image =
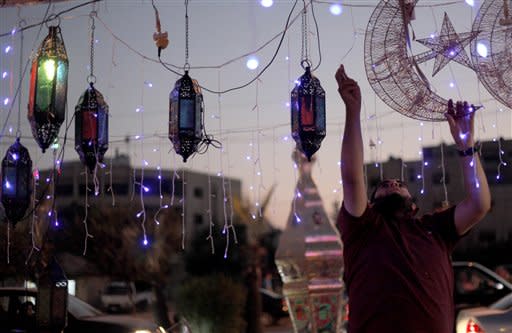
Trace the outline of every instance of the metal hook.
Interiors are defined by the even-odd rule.
[[[305,70],[307,69],[305,68],[312,67],[312,64],[310,60],[309,59],[305,59],[301,61],[301,67]]]
[[[61,20],[60,16],[59,16],[55,14],[50,14],[45,22],[46,27],[49,28],[49,23],[52,21],[57,20],[57,27],[60,27]]]

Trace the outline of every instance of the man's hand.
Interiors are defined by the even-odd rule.
[[[455,143],[459,150],[463,151],[474,146],[474,116],[476,109],[474,105],[470,105],[466,102],[457,101],[455,106],[451,98],[448,103],[448,109],[445,115],[448,121],[451,133]]]
[[[335,75],[336,80],[338,84],[338,91],[344,102],[346,106],[347,112],[360,112],[361,108],[361,94],[360,89],[356,81],[348,77],[345,72],[343,65],[340,65]]]

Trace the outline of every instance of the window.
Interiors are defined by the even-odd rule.
[[[432,174],[432,184],[435,185],[442,185],[443,183],[443,173],[441,172],[436,172]],[[449,184],[450,182],[450,175],[447,173],[445,173],[444,176],[444,182],[445,184]]]
[[[114,195],[127,195],[129,191],[129,185],[126,183],[115,183],[111,185],[114,193]],[[105,193],[111,194],[110,193],[110,185],[106,185],[105,188]]]
[[[195,189],[194,187],[194,197],[198,198],[202,198],[203,196],[203,189],[201,188],[196,187]]]
[[[195,225],[202,225],[203,223],[203,216],[200,214],[195,214],[194,217],[194,221]]]
[[[73,195],[73,184],[60,184],[56,186],[56,195],[58,196],[62,195],[65,196],[69,196]]]

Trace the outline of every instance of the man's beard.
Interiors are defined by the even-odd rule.
[[[398,193],[391,193],[391,194],[381,197],[375,199],[373,205],[374,209],[386,218],[392,218],[411,217],[415,214],[414,204],[412,198],[408,197],[404,197]]]

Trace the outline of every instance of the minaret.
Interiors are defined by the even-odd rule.
[[[305,156],[296,149],[291,156],[299,169],[299,177],[286,228],[281,235],[275,261],[283,282],[283,292],[287,302],[295,333],[339,332],[342,323],[343,285],[342,279],[343,257],[343,249],[339,234],[328,218],[320,195],[311,175],[311,170],[314,159],[309,163]]]

